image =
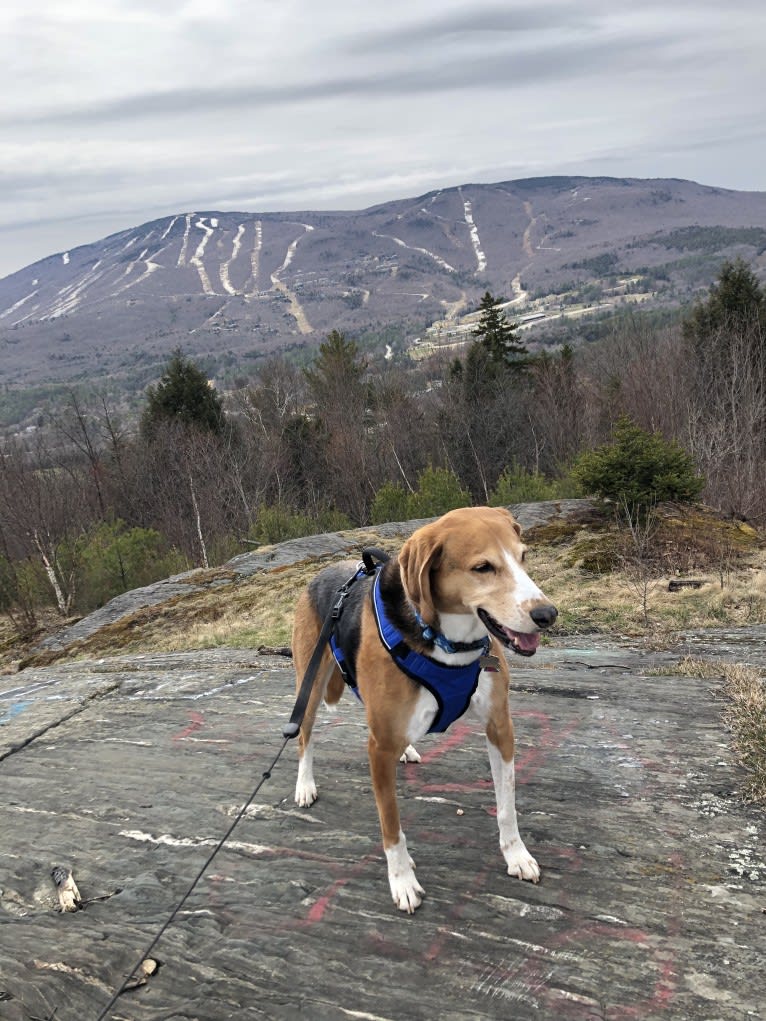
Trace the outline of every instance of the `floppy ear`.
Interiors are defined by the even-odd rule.
[[[402,547],[398,558],[402,582],[407,596],[427,623],[432,625],[436,623],[437,612],[434,605],[431,584],[431,572],[438,566],[442,551],[442,543],[435,532],[426,527],[413,534]]]
[[[522,528],[514,518],[510,511],[503,507],[497,507],[499,508],[494,508],[510,520],[510,523],[519,538],[522,532]]]

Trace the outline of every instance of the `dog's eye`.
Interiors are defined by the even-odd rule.
[[[522,564],[526,562],[527,557],[527,553],[526,549],[521,552],[520,559],[520,561]]]
[[[484,574],[489,573],[494,573],[495,569],[491,563],[487,562],[483,562],[476,565],[471,569],[475,572]]]

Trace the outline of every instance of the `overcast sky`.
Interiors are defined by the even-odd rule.
[[[35,260],[163,215],[192,210],[350,209],[451,185],[562,173],[684,178],[735,189],[766,190],[766,2],[762,0],[499,0],[379,0],[3,0],[0,23],[0,277]]]

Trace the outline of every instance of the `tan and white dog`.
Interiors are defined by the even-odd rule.
[[[445,729],[445,706],[451,701],[453,718],[469,707],[484,726],[495,790],[501,849],[510,875],[537,883],[541,871],[519,835],[515,806],[514,733],[509,708],[509,672],[502,646],[526,657],[535,654],[541,630],[553,624],[558,612],[524,570],[525,550],[519,525],[505,508],[460,508],[417,530],[405,543],[398,557],[387,562],[374,579],[362,579],[352,586],[339,623],[335,653],[327,646],[300,730],[300,754],[295,801],[306,808],[318,798],[313,772],[312,728],[320,700],[337,703],[347,682],[354,687],[366,709],[369,731],[368,754],[393,899],[399,910],[414,913],[423,896],[401,827],[395,788],[397,761],[419,761],[413,745],[431,729]],[[333,598],[353,567],[348,562],[323,569],[298,600],[293,637],[293,652],[299,686]],[[440,694],[436,682],[415,680],[417,662],[445,675],[449,685],[453,678],[466,677],[463,694]]]

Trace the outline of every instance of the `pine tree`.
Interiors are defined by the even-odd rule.
[[[332,504],[360,524],[365,519],[371,494],[368,478],[368,463],[372,450],[368,427],[369,388],[366,379],[366,363],[356,343],[337,330],[333,330],[321,345],[312,365],[304,370],[310,395],[314,405],[314,421],[321,437],[327,480],[325,490],[330,496]]]
[[[473,333],[487,353],[491,362],[498,366],[520,366],[525,364],[528,353],[527,347],[518,339],[515,325],[508,322],[504,311],[499,306],[501,301],[493,297],[487,290],[480,302],[480,319]]]
[[[195,427],[220,435],[226,426],[221,398],[195,363],[183,356],[181,349],[176,349],[172,356],[159,383],[147,390],[147,403],[141,420],[141,429],[144,436],[150,437],[162,422],[173,422]]]
[[[357,344],[352,340],[347,340],[344,334],[337,330],[332,330],[325,341],[320,345],[318,353],[310,367],[304,371],[313,399],[324,413],[346,401],[361,400],[363,404],[366,399],[366,387],[364,381],[366,362],[362,357]]]
[[[573,469],[573,475],[586,492],[611,501],[628,510],[631,514],[644,513],[657,502],[670,501],[689,503],[697,499],[704,486],[704,479],[698,474],[691,456],[675,442],[666,440],[659,432],[650,433],[640,428],[628,416],[622,416],[615,425],[612,442],[580,455]]]
[[[717,280],[710,289],[708,299],[698,303],[683,322],[683,335],[689,355],[694,389],[705,402],[709,402],[714,394],[740,384],[744,377],[756,382],[760,393],[766,388],[766,290],[746,263],[739,258],[724,263]]]
[[[732,262],[728,261],[723,264],[717,280],[712,286],[707,300],[697,304],[683,324],[684,337],[703,345],[714,335],[721,331],[758,325],[762,331],[766,326],[766,292],[751,269],[740,257]]]

